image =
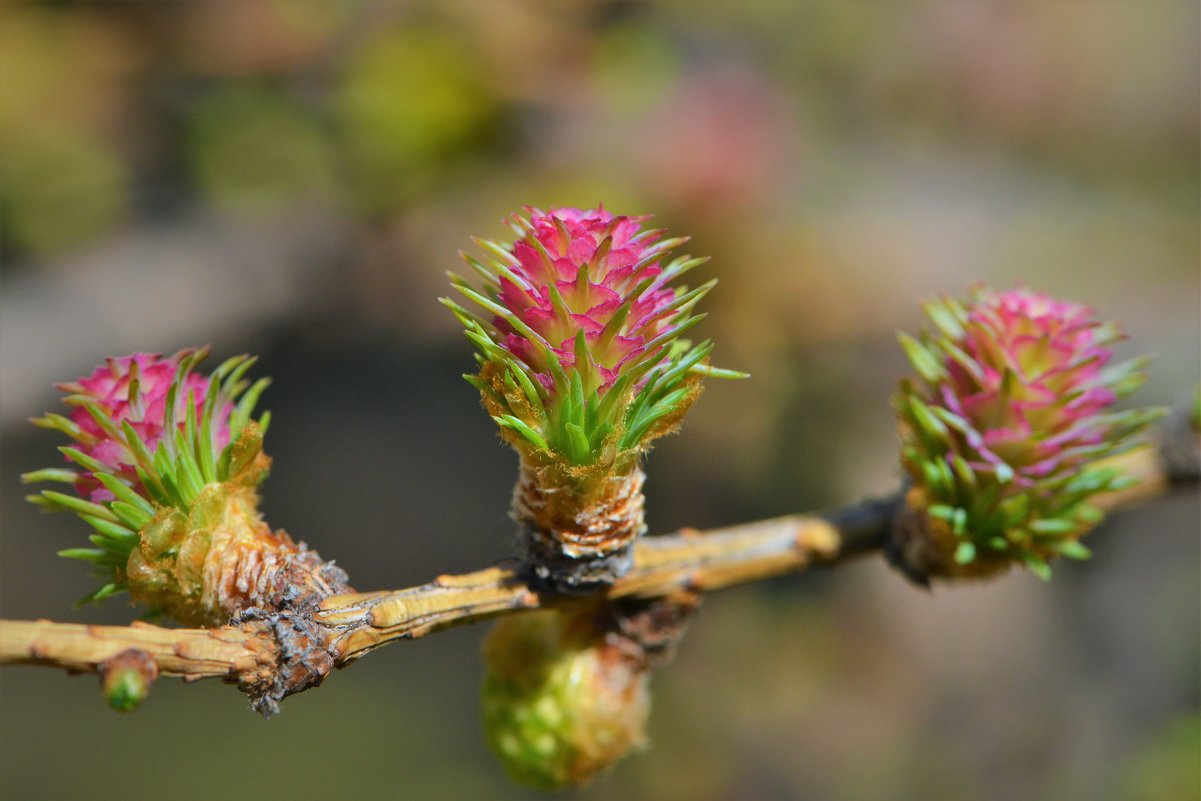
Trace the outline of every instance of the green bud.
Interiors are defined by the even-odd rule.
[[[599,631],[591,619],[552,612],[540,612],[505,619],[495,626],[483,647],[487,668],[483,689],[483,716],[487,741],[514,780],[542,789],[556,789],[585,783],[645,742],[644,730],[649,713],[649,673],[644,659],[629,650],[628,641]]]
[[[148,695],[151,686],[158,674],[157,667],[153,660],[146,652],[131,648],[107,660],[101,668],[101,687],[103,696],[110,707],[119,712],[131,712],[137,709]]]

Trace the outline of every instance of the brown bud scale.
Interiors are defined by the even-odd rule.
[[[555,464],[537,464],[523,457],[513,500],[513,516],[518,524],[519,548],[521,555],[537,576],[559,591],[577,593],[594,591],[610,585],[628,571],[632,561],[632,545],[645,531],[643,485],[646,476],[633,458],[623,469],[600,475],[572,475]]]

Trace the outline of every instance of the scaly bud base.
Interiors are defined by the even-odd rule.
[[[348,589],[345,573],[281,531],[272,531],[257,512],[258,494],[250,487],[213,483],[202,491],[188,514],[165,507],[140,531],[139,545],[130,554],[126,572],[131,597],[163,612],[185,625],[210,626],[223,625],[241,611],[256,607],[273,609],[297,606],[298,599],[319,598]]]
[[[606,475],[577,475],[555,464],[537,464],[523,457],[514,494],[512,516],[518,524],[518,553],[538,578],[557,591],[572,594],[586,594],[605,588],[629,571],[632,564],[632,545],[645,531],[643,486],[645,475],[634,459],[625,468]]]

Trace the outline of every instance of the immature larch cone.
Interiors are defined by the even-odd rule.
[[[478,350],[479,374],[467,377],[481,392],[485,406],[520,457],[520,476],[513,501],[521,554],[538,576],[562,591],[590,591],[611,583],[628,569],[632,543],[644,530],[640,457],[657,438],[673,431],[696,397],[703,375],[730,377],[742,375],[709,367],[710,341],[691,346],[681,335],[703,318],[691,310],[714,285],[714,280],[690,291],[668,284],[705,260],[678,257],[665,264],[666,254],[685,239],[664,239],[662,230],[642,230],[643,217],[616,216],[602,209],[561,208],[512,218],[517,239],[512,245],[476,240],[490,255],[483,260],[464,256],[484,282],[479,290],[453,275],[454,287],[486,312],[482,317],[445,298]]]
[[[54,481],[72,485],[76,495],[47,490],[29,499],[48,508],[74,512],[93,527],[92,548],[68,548],[59,555],[91,562],[106,582],[85,600],[97,600],[122,592],[187,625],[223,625],[243,610],[295,605],[304,594],[315,597],[345,588],[345,574],[281,532],[273,532],[260,517],[258,487],[270,470],[270,460],[261,450],[269,414],[251,420],[252,409],[268,382],[265,378],[251,384],[243,379],[254,360],[244,356],[231,358],[206,377],[191,372],[208,351],[187,349],[167,358],[141,353],[109,360],[89,376],[61,386],[72,409],[69,416],[49,414],[33,422],[63,432],[76,442],[60,449],[74,468],[41,470],[24,476],[26,481]]]
[[[1100,520],[1101,512],[1088,502],[1094,495],[1127,486],[1128,478],[1101,461],[1138,445],[1133,435],[1162,413],[1157,408],[1115,412],[1112,406],[1144,382],[1145,357],[1111,366],[1111,345],[1122,337],[1115,325],[1098,323],[1089,308],[1023,289],[1001,292],[979,287],[965,304],[943,297],[924,307],[936,330],[917,339],[901,334],[902,345],[921,380],[905,379],[894,400],[902,425],[903,463],[913,482],[890,549],[893,560],[918,581],[936,577],[983,577],[1020,563],[1046,578],[1053,557],[1087,558],[1089,551],[1078,540]]]

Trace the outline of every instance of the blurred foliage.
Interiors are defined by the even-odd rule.
[[[660,30],[635,22],[616,23],[598,33],[590,65],[592,81],[603,103],[616,114],[631,114],[649,111],[679,79],[683,71],[682,56]]]
[[[479,65],[462,43],[439,29],[399,28],[365,44],[348,62],[336,100],[352,181],[359,202],[370,212],[394,211],[421,191],[430,191],[438,176],[438,166],[482,138],[494,107]]]
[[[1194,801],[1201,797],[1201,717],[1193,716],[1173,722],[1149,740],[1126,766],[1120,797],[1126,801]]]
[[[200,186],[215,207],[232,212],[254,212],[309,199],[334,195],[336,179],[328,135],[319,122],[300,105],[279,93],[267,90],[235,85],[212,92],[195,110],[191,152]]]
[[[130,166],[110,138],[122,100],[119,79],[132,60],[113,31],[87,14],[42,13],[9,5],[0,9],[0,74],[7,76],[0,97],[0,236],[33,257],[49,256],[93,241],[109,232],[124,218],[129,202]]]
[[[43,135],[15,135],[5,140],[13,153],[21,156],[0,162],[0,212],[4,219],[3,231],[28,252],[42,256],[51,255],[92,241],[112,230],[125,214],[128,204],[128,178],[124,165],[101,141],[70,130],[62,130]]]
[[[1188,24],[1196,11],[1166,0],[1146,5],[936,0],[914,3],[668,3],[658,6],[592,0],[557,6],[533,0],[412,4],[353,0],[265,0],[254,3],[195,4],[175,9],[82,3],[10,4],[0,8],[0,67],[13,76],[0,97],[0,134],[6,166],[4,237],[32,261],[101,239],[143,204],[138,193],[161,183],[163,165],[173,165],[174,192],[231,213],[273,208],[290,199],[323,200],[353,216],[382,221],[472,183],[484,189],[505,174],[522,173],[523,195],[588,205],[597,199],[561,187],[609,182],[639,185],[642,203],[668,215],[728,215],[800,195],[837,200],[848,175],[827,174],[840,158],[812,164],[806,153],[854,149],[869,157],[877,147],[918,151],[945,143],[1074,172],[1087,179],[1130,183],[1158,194],[1193,192],[1193,171],[1177,169],[1194,148],[1198,122],[1190,113],[1196,36]],[[61,208],[64,220],[54,227],[34,219]],[[55,180],[54,172],[81,174],[78,184]],[[174,136],[183,109],[189,135]]]

